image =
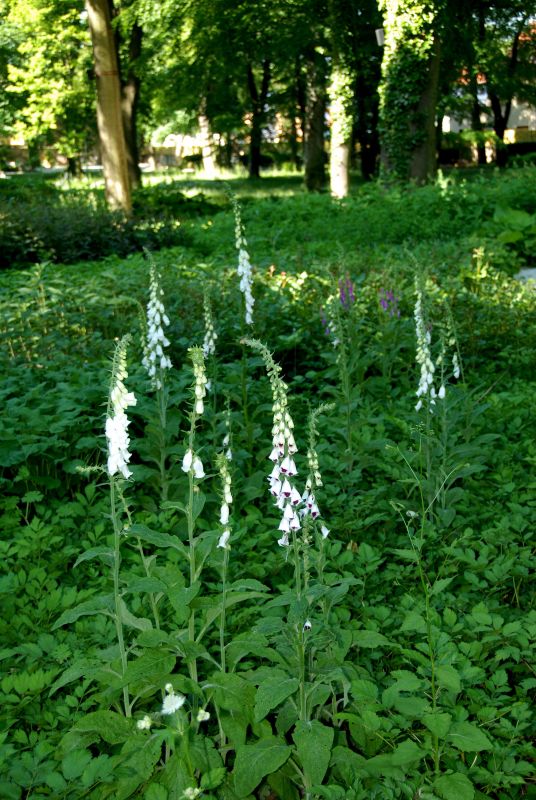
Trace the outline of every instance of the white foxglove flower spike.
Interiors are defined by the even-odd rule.
[[[113,476],[119,471],[127,480],[132,474],[128,467],[131,456],[129,449],[130,440],[128,434],[129,421],[125,413],[128,407],[136,405],[136,399],[133,393],[127,391],[124,381],[128,376],[126,365],[126,351],[130,337],[126,335],[117,345],[113,363],[111,385],[105,427],[108,453],[107,464],[108,475]]]

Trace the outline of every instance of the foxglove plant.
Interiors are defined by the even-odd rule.
[[[400,311],[398,306],[399,298],[395,296],[393,291],[382,288],[379,292],[379,303],[384,312],[389,314],[391,318],[395,317],[400,318]]]
[[[243,223],[242,223],[240,206],[236,198],[232,197],[232,201],[235,219],[235,241],[238,252],[238,261],[237,272],[240,279],[240,291],[244,294],[245,310],[245,321],[246,325],[253,325],[253,307],[255,302],[252,292],[252,270]]]
[[[221,534],[218,541],[217,547],[223,549],[222,578],[222,604],[220,618],[220,660],[222,673],[226,671],[225,636],[226,612],[227,574],[230,547],[231,528],[230,515],[230,508],[233,501],[231,488],[232,482],[228,459],[223,452],[216,455],[216,464],[220,474],[221,490],[221,499],[220,516]]]
[[[128,376],[127,369],[127,349],[130,338],[127,334],[117,344],[112,365],[112,372],[106,418],[105,430],[107,442],[107,470],[109,475],[111,516],[114,535],[114,549],[112,567],[112,573],[114,597],[114,619],[123,675],[127,669],[127,654],[125,646],[123,630],[123,601],[120,594],[119,576],[120,564],[120,543],[123,530],[116,495],[118,491],[121,500],[120,488],[116,486],[117,472],[127,480],[132,474],[128,467],[130,459],[128,429],[129,421],[125,413],[127,408],[136,405],[136,398],[132,392],[128,392],[124,382]],[[131,717],[131,707],[128,686],[123,686],[123,699],[126,717]]]
[[[216,341],[218,337],[214,327],[211,304],[207,293],[204,294],[204,310],[205,334],[202,348],[205,358],[210,355],[214,355],[216,351]]]
[[[170,343],[164,332],[164,327],[169,326],[170,322],[165,310],[162,298],[164,294],[160,284],[160,276],[151,260],[150,273],[150,297],[147,307],[147,337],[144,348],[142,363],[148,373],[153,389],[162,389],[164,371],[171,368],[172,364],[164,349],[168,347]]]
[[[298,531],[302,526],[296,509],[301,502],[301,494],[289,479],[298,475],[294,459],[297,449],[293,432],[294,424],[288,409],[287,387],[280,376],[281,368],[274,360],[268,349],[258,340],[245,339],[244,343],[258,351],[264,360],[272,391],[273,404],[272,449],[268,459],[274,464],[268,479],[271,493],[279,510],[283,512],[279,530],[282,534],[277,543],[283,547],[289,547],[289,533]]]
[[[417,346],[416,351],[416,359],[417,363],[420,367],[420,374],[418,387],[416,393],[418,400],[414,410],[419,411],[423,406],[423,400],[428,399],[431,407],[435,404],[436,392],[433,384],[435,368],[431,355],[431,334],[425,319],[423,307],[423,292],[420,284],[416,281],[416,301],[414,311],[414,317],[415,321]]]

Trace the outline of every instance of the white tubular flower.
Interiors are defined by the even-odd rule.
[[[457,381],[460,377],[460,373],[461,374],[459,362],[457,353],[454,353],[452,357],[453,372],[453,376]]]
[[[438,392],[438,398],[440,399],[444,399],[446,395],[446,389],[444,385],[441,385]]]
[[[198,712],[197,717],[197,722],[201,723],[202,722],[208,721],[210,718],[210,713],[204,709],[200,709]]]
[[[189,352],[192,362],[195,381],[193,389],[194,395],[194,408],[195,414],[199,416],[203,414],[204,410],[204,398],[206,394],[207,379],[206,374],[204,357],[202,349],[198,347],[191,347]]]
[[[162,388],[162,371],[171,368],[172,364],[164,350],[170,343],[164,333],[164,326],[168,326],[170,322],[163,305],[162,298],[164,293],[160,285],[160,276],[157,272],[154,264],[151,260],[150,275],[150,297],[147,307],[147,337],[145,342],[142,363],[147,371],[153,388],[158,389]]]
[[[229,542],[231,533],[229,524],[230,512],[230,507],[232,500],[231,485],[232,481],[229,467],[229,463],[225,453],[218,453],[216,457],[216,463],[220,474],[222,501],[220,511],[220,523],[224,529],[219,539],[217,547],[229,550]]]
[[[196,479],[201,479],[205,477],[205,473],[201,459],[196,455],[193,460],[192,467],[193,472]]]
[[[132,475],[128,467],[131,456],[129,449],[130,440],[128,434],[129,421],[124,411],[129,407],[136,405],[136,399],[133,393],[127,391],[124,381],[128,376],[126,368],[126,353],[129,337],[125,336],[117,345],[112,370],[112,377],[105,428],[108,449],[107,468],[108,474],[112,476],[119,472],[127,479]]]
[[[240,279],[240,291],[244,294],[245,308],[245,321],[247,325],[251,325],[254,321],[252,315],[253,311],[254,299],[252,293],[252,269],[249,256],[247,249],[247,243],[241,218],[240,207],[236,199],[232,198],[233,207],[235,218],[235,231],[236,247],[238,251],[238,261],[237,272]]]
[[[225,529],[221,535],[218,541],[217,547],[224,549],[229,549],[228,545],[230,537],[230,529]]]
[[[204,295],[204,309],[205,331],[205,335],[202,348],[204,356],[213,355],[216,349],[216,339],[218,338],[213,325],[212,311],[209,298],[207,294]],[[207,382],[206,387],[208,391],[210,387]]]
[[[188,449],[185,454],[183,458],[182,465],[182,470],[185,472],[189,472],[192,466],[194,455],[191,449]]]
[[[153,723],[152,719],[149,715],[145,715],[142,719],[138,720],[136,724],[138,730],[149,730]]]
[[[431,356],[431,335],[429,330],[427,330],[423,312],[423,296],[421,290],[417,283],[416,288],[416,293],[417,297],[414,312],[417,345],[416,354],[416,360],[420,368],[420,375],[418,388],[416,394],[419,399],[415,407],[416,411],[419,411],[423,404],[421,400],[429,396],[430,400],[430,405],[434,405],[436,395],[433,383],[435,368]]]
[[[324,525],[322,525],[320,531],[321,529],[321,534],[323,539],[326,539],[329,535],[330,532],[328,528]]]

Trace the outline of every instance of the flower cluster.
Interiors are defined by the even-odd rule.
[[[168,683],[165,687],[165,695],[162,706],[161,713],[163,715],[171,715],[180,709],[186,701],[186,699],[183,695],[175,693],[172,684]]]
[[[163,326],[167,326],[171,323],[166,315],[162,299],[164,293],[160,285],[160,277],[153,263],[151,263],[150,272],[150,297],[147,307],[147,337],[144,343],[142,364],[146,369],[154,389],[162,389],[162,383],[160,371],[171,368],[172,364],[169,358],[163,350],[171,344],[164,334]]]
[[[207,385],[208,381],[206,375],[205,364],[203,350],[198,347],[192,347],[189,351],[192,362],[195,381],[194,389],[195,403],[194,409],[196,415],[202,415],[204,411],[204,399],[206,395]]]
[[[322,404],[310,413],[308,421],[308,449],[307,453],[308,473],[305,489],[302,499],[304,506],[300,511],[300,516],[304,517],[310,515],[313,520],[320,518],[320,512],[314,492],[315,489],[323,485],[320,470],[316,444],[318,436],[317,421],[319,416],[333,408],[333,404]],[[320,530],[324,540],[329,534],[329,529],[322,523]]]
[[[342,307],[347,311],[355,302],[355,287],[348,274],[347,274],[345,278],[341,278],[338,283],[339,289],[339,297]]]
[[[400,318],[400,311],[398,306],[399,298],[395,296],[393,291],[382,288],[379,292],[379,303],[384,312],[389,314],[390,317],[395,317]]]
[[[220,511],[220,522],[223,527],[223,531],[219,539],[217,547],[225,549],[229,549],[229,541],[231,533],[229,521],[230,513],[230,506],[233,500],[231,489],[231,483],[232,483],[228,459],[224,453],[219,453],[216,458],[216,461],[220,474],[222,489],[222,501]]]
[[[195,478],[200,479],[206,477],[201,459],[190,449],[188,449],[183,457],[182,466],[182,470],[185,472],[193,472]]]
[[[455,352],[452,357],[453,375],[453,376],[456,380],[460,378],[460,374],[461,374],[458,356],[459,355]]]
[[[241,217],[240,207],[237,200],[233,196],[232,200],[235,218],[235,233],[236,247],[238,251],[238,263],[237,272],[240,279],[240,289],[244,296],[245,306],[245,322],[249,325],[253,324],[253,319],[252,315],[253,311],[254,299],[252,293],[252,269],[249,254],[247,250],[247,242]]]
[[[126,353],[129,337],[125,336],[117,345],[113,363],[111,385],[105,427],[108,451],[107,468],[110,477],[120,471],[124,478],[129,478],[132,474],[127,465],[130,460],[128,428],[129,421],[124,411],[129,407],[136,405],[136,399],[133,393],[127,391],[124,381],[128,376],[126,368]]]
[[[278,530],[283,534],[277,542],[282,546],[289,546],[289,532],[299,530],[301,525],[297,509],[303,498],[290,479],[298,474],[294,459],[297,449],[293,433],[294,424],[288,410],[287,387],[280,376],[281,367],[275,363],[268,349],[258,340],[244,339],[245,343],[260,352],[265,363],[272,390],[273,404],[272,449],[268,458],[274,463],[268,479],[271,493],[275,500],[275,504],[284,513]]]
[[[202,348],[204,356],[212,355],[215,354],[217,334],[215,331],[213,322],[211,305],[207,294],[204,295],[204,310],[205,330],[205,334]]]
[[[429,396],[431,405],[435,404],[436,392],[434,388],[433,383],[435,368],[431,356],[431,334],[426,325],[423,310],[423,296],[422,291],[418,285],[416,291],[417,297],[415,305],[414,314],[416,329],[417,348],[416,353],[416,360],[420,367],[420,375],[418,388],[416,394],[419,399],[415,407],[416,411],[421,410],[423,403],[423,398]]]

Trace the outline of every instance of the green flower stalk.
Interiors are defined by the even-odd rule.
[[[130,460],[128,429],[129,421],[125,413],[127,408],[136,404],[136,399],[133,393],[127,391],[124,382],[128,376],[126,365],[126,354],[130,337],[127,335],[120,340],[116,348],[113,361],[105,429],[108,449],[107,468],[110,484],[110,498],[111,514],[114,536],[114,548],[112,572],[115,612],[114,617],[123,676],[127,668],[127,654],[125,646],[122,621],[122,599],[120,593],[119,577],[121,560],[120,543],[123,527],[117,505],[116,494],[121,498],[120,488],[116,486],[117,472],[127,479],[132,475],[127,465]],[[123,686],[124,711],[127,717],[131,717],[131,707],[128,686]]]
[[[226,671],[225,639],[226,609],[227,574],[230,546],[231,529],[230,514],[230,507],[233,500],[231,488],[232,482],[229,466],[229,461],[224,453],[218,453],[216,457],[216,464],[220,473],[221,489],[220,523],[222,531],[217,546],[223,550],[222,577],[222,603],[220,619],[220,659],[222,672]]]
[[[153,388],[158,390],[162,388],[164,371],[171,368],[172,364],[164,349],[170,344],[164,333],[164,326],[169,327],[170,321],[166,314],[162,298],[164,293],[160,283],[160,275],[151,259],[150,274],[150,297],[147,307],[147,338],[145,342],[142,363],[146,369]]]

